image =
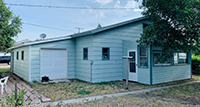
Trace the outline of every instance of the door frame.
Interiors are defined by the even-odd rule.
[[[129,57],[129,52],[135,52],[135,68],[136,72],[134,73],[130,72],[130,60],[129,63],[129,69],[128,67],[129,71],[129,80],[132,81],[138,81],[138,72],[137,59],[137,50],[135,49],[132,49],[128,50],[128,55]],[[130,76],[130,75],[135,76],[135,79],[131,79]]]

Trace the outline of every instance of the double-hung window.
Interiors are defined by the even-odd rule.
[[[140,54],[139,58],[140,56],[139,62],[139,66],[142,67],[147,67],[148,66],[147,63],[148,65],[147,58],[147,48],[145,47],[140,47]]]
[[[110,49],[108,48],[102,48],[102,60],[109,60],[110,58]]]

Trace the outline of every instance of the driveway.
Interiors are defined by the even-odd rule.
[[[37,104],[43,102],[51,101],[51,99],[49,98],[47,98],[41,94],[38,93],[34,90],[28,85],[23,81],[19,79],[16,75],[9,73],[11,74],[4,74],[3,77],[8,76],[9,76],[9,78],[7,82],[7,91],[8,95],[11,95],[13,89],[14,91],[15,87],[15,83],[17,83],[17,86],[18,90],[25,89],[26,92],[27,90],[26,96],[25,94],[24,99],[27,105],[28,104]],[[4,100],[2,100],[3,96],[5,96],[5,91],[3,95],[0,95],[0,102]]]
[[[0,68],[9,68],[11,66],[6,63],[0,63]]]

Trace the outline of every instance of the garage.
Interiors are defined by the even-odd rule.
[[[48,76],[50,80],[51,79],[58,79],[67,78],[67,49],[41,49],[40,60],[41,58],[40,63],[40,79],[44,76]]]

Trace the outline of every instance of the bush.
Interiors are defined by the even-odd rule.
[[[192,69],[194,74],[200,74],[200,55],[192,55]]]

